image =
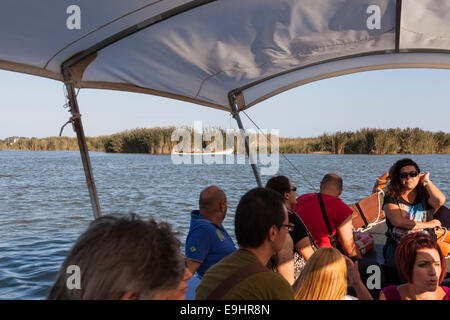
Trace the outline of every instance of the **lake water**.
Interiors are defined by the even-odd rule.
[[[93,218],[80,156],[78,152],[0,151],[0,299],[44,299],[66,254],[80,233],[84,231]],[[103,216],[110,213],[136,213],[144,218],[152,215],[156,220],[169,222],[183,244],[188,230],[190,211],[197,208],[198,195],[205,186],[213,184],[221,186],[228,195],[228,213],[224,223],[225,227],[234,238],[234,211],[241,196],[248,190],[257,186],[249,164],[219,164],[209,165],[205,164],[179,165],[173,164],[170,156],[158,155],[90,153]],[[279,173],[291,178],[299,194],[316,191],[310,185],[317,186],[325,173],[336,172],[344,178],[344,192],[341,197],[346,203],[351,204],[369,195],[375,180],[397,160],[405,156],[333,155],[286,155],[303,176],[280,155]],[[449,197],[450,182],[450,155],[407,155],[418,163],[422,171],[430,170],[432,181]],[[262,176],[263,184],[270,177]]]

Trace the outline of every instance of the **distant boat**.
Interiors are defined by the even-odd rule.
[[[177,155],[228,155],[233,153],[234,149],[235,148],[227,148],[227,149],[215,151],[204,151],[186,152],[181,152],[173,151],[172,154]]]

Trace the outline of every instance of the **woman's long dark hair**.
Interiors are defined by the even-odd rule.
[[[285,176],[281,175],[270,178],[267,182],[265,188],[268,188],[277,191],[284,199],[284,194],[291,191],[290,186],[289,179]]]
[[[414,166],[419,174],[420,173],[420,169],[416,162],[409,158],[406,158],[396,161],[393,166],[390,168],[389,173],[390,182],[387,189],[386,193],[386,197],[395,198],[393,199],[399,200],[403,192],[403,188],[401,182],[400,175],[400,171],[403,167],[408,166]],[[418,185],[416,186],[417,196],[420,199],[426,201],[429,195],[423,184],[419,181]]]

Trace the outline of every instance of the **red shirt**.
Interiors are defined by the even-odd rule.
[[[297,204],[291,209],[297,213],[308,229],[316,243],[320,247],[332,247],[328,234],[326,224],[322,215],[318,198],[316,193],[311,193],[309,194],[304,194],[297,198]],[[352,215],[352,210],[340,198],[322,193],[322,196],[329,223],[333,233],[336,236],[337,227],[341,225],[348,217]]]

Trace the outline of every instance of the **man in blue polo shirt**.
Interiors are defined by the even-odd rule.
[[[227,207],[227,203],[226,196],[223,190],[216,186],[209,186],[200,193],[199,204],[199,210],[195,210],[191,212],[191,218],[190,229],[186,241],[185,252],[187,259],[187,266],[193,274],[197,274],[191,279],[188,285],[188,291],[187,298],[193,294],[196,286],[201,278],[209,268],[236,250],[235,244],[224,228],[222,223],[226,215]]]

